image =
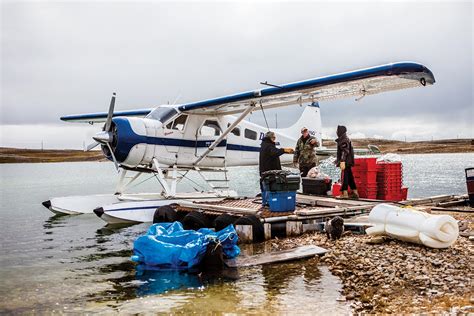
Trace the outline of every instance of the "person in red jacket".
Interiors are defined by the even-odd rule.
[[[336,166],[339,166],[341,170],[341,179],[342,185],[341,189],[342,193],[342,198],[349,198],[348,192],[348,188],[351,187],[351,198],[359,199],[359,197],[356,186],[354,178],[352,171],[352,167],[354,164],[354,152],[353,147],[351,141],[347,135],[347,130],[345,126],[337,126],[337,134],[338,138],[336,139],[337,147],[337,155]]]

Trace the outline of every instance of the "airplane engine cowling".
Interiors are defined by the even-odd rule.
[[[157,140],[156,136],[162,125],[161,121],[139,118],[130,118],[118,117],[113,119],[114,129],[114,139],[112,148],[118,162],[122,165],[133,168],[142,165],[147,165],[151,163],[154,155],[156,145],[154,140]],[[107,155],[110,160],[110,155]]]

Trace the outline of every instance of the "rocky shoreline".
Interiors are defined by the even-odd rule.
[[[474,266],[473,261],[474,255],[473,242],[469,238],[460,236],[454,245],[446,249],[435,249],[390,239],[385,237],[372,237],[365,235],[356,235],[348,232],[338,241],[329,241],[323,233],[311,233],[295,238],[289,238],[271,241],[274,249],[285,249],[308,244],[314,244],[331,250],[320,259],[321,263],[328,265],[333,274],[341,278],[343,285],[343,294],[350,303],[355,313],[440,313],[470,314],[474,312],[474,295],[473,286]],[[472,215],[463,216],[463,220],[467,220],[472,224]]]

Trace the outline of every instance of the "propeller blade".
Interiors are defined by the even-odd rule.
[[[113,152],[112,148],[108,142],[106,144],[109,150],[113,160],[115,167],[117,170],[118,173],[119,171],[119,165],[117,161]]]
[[[111,127],[113,115],[115,103],[116,93],[114,92],[112,96],[111,100],[107,117],[105,127],[105,131],[109,132]]]
[[[102,131],[93,136],[92,138],[97,142],[103,144],[107,143],[112,142],[113,138],[113,137],[112,133],[104,131]]]
[[[94,141],[94,142],[88,145],[84,150],[85,152],[86,150],[86,152],[91,150],[98,146],[99,144],[98,142]]]

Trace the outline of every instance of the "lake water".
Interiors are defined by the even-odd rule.
[[[140,312],[195,313],[236,313],[251,312],[260,314],[291,313],[304,311],[316,314],[347,314],[350,310],[348,304],[339,300],[342,283],[325,268],[314,260],[243,269],[218,275],[192,274],[173,272],[137,271],[129,259],[134,240],[146,231],[149,224],[110,228],[93,214],[76,216],[55,216],[41,205],[42,201],[57,196],[109,193],[114,190],[117,175],[111,163],[80,162],[45,164],[0,164],[1,187],[0,196],[1,251],[0,256],[0,313],[15,312],[117,312],[136,313]],[[437,154],[433,155],[403,155],[404,182],[409,188],[409,198],[441,194],[466,194],[464,168],[474,167],[474,154]],[[258,185],[256,167],[230,169],[231,187],[243,195],[252,196],[257,193]],[[249,245],[242,249],[247,253],[264,251],[264,245]],[[135,190],[152,191],[156,184],[149,181]],[[182,188],[188,190],[197,184],[190,182]]]

